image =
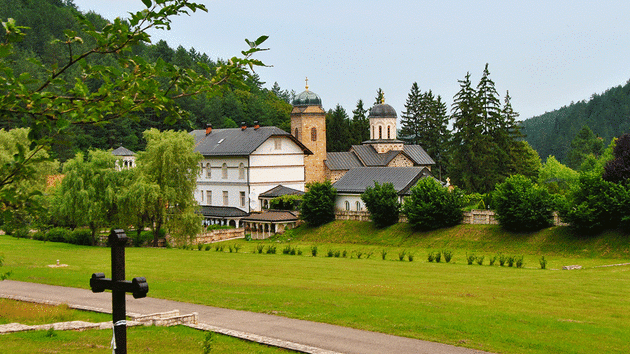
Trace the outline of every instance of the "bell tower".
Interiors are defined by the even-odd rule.
[[[292,103],[293,107],[291,114],[291,134],[312,151],[314,155],[305,156],[305,182],[321,182],[325,181],[325,174],[324,161],[326,158],[326,113],[322,107],[320,96],[309,90],[308,79],[306,79],[305,91],[296,96]]]

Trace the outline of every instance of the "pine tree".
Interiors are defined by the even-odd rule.
[[[408,95],[405,105],[405,111],[402,112],[401,117],[401,128],[399,134],[400,139],[409,144],[421,144],[423,136],[423,129],[424,127],[421,121],[422,100],[423,96],[416,82],[414,82]]]
[[[365,109],[363,101],[360,98],[354,111],[352,111],[353,115],[352,120],[350,124],[350,138],[353,145],[357,144],[361,144],[362,142],[370,139],[369,125],[369,121],[367,117],[367,109]]]
[[[326,117],[327,132],[326,137],[327,151],[332,152],[348,151],[351,147],[349,118],[345,110],[341,105],[337,104],[334,110],[329,110]]]
[[[448,146],[451,134],[448,127],[449,121],[446,104],[444,103],[439,95],[435,98],[430,90],[427,97],[431,97],[431,103],[429,115],[430,119],[427,130],[427,140],[423,146],[427,152],[434,160],[436,164],[433,174],[441,180],[444,173],[446,173],[446,163],[448,155]]]
[[[472,86],[470,79],[470,73],[466,73],[464,80],[458,80],[461,89],[454,97],[454,102],[452,106],[452,117],[454,121],[454,130],[451,145],[451,160],[449,172],[453,183],[470,192],[485,192],[489,190],[484,182],[489,174],[488,167],[485,163],[488,154],[486,142],[483,132],[481,109],[478,99],[478,94]]]

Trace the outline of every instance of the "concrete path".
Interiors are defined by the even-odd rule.
[[[390,354],[410,353],[427,354],[431,353],[458,354],[487,353],[479,351],[447,345],[326,324],[286,318],[278,316],[206,306],[152,298],[135,299],[128,294],[127,299],[127,312],[143,315],[177,309],[183,314],[197,312],[199,317],[199,328],[308,353],[329,354],[341,353],[354,354]],[[75,308],[111,313],[111,293],[93,293],[89,290],[6,280],[0,283],[0,297],[44,303],[59,304],[64,303]]]

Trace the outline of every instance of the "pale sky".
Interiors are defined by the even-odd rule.
[[[630,75],[630,1],[624,0],[468,1],[437,0],[393,1],[352,0],[346,1],[288,1],[196,0],[208,8],[208,13],[200,12],[174,19],[171,32],[151,32],[153,43],[163,38],[174,49],[180,45],[208,54],[212,59],[233,57],[247,48],[244,38],[253,40],[263,34],[270,37],[263,45],[271,49],[256,57],[272,67],[256,69],[268,89],[277,81],[281,88],[303,92],[307,76],[309,89],[320,96],[326,111],[341,103],[350,116],[358,100],[362,98],[368,108],[372,105],[378,88],[383,89],[387,103],[393,106],[400,116],[412,84],[416,81],[422,91],[431,90],[450,106],[459,88],[458,83],[469,71],[474,85],[478,83],[486,62],[502,101],[508,89],[515,109],[525,119],[568,105],[627,82]],[[144,8],[141,0],[73,0],[82,12],[92,10],[106,18],[127,17],[129,12]]]

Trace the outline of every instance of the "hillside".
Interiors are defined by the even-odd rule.
[[[630,131],[630,80],[623,86],[614,87],[601,94],[593,94],[589,101],[580,101],[550,112],[522,121],[522,131],[526,136],[525,140],[538,152],[543,161],[552,154],[560,161],[564,162],[569,151],[571,142],[581,128],[586,125],[598,136],[603,138],[606,147],[612,139]]]
[[[282,90],[276,85],[272,90],[263,88],[264,83],[255,76],[247,81],[250,91],[227,87],[222,96],[208,97],[204,96],[188,97],[177,101],[189,117],[172,125],[164,123],[166,118],[152,112],[112,120],[110,124],[73,126],[67,136],[56,138],[52,153],[54,157],[63,161],[73,156],[78,151],[85,151],[90,148],[101,149],[118,148],[121,144],[133,151],[144,150],[143,131],[150,128],[184,130],[205,128],[207,124],[212,124],[215,128],[234,127],[243,122],[251,126],[255,120],[264,126],[274,125],[286,130],[290,125],[290,104],[286,102],[287,90]],[[53,43],[54,39],[65,40],[64,30],[76,31],[77,36],[83,39],[83,44],[73,44],[73,55],[92,47],[94,40],[84,32],[76,16],[80,13],[72,1],[56,0],[0,0],[0,20],[14,19],[17,25],[27,27],[22,30],[26,35],[15,47],[15,54],[4,59],[16,76],[27,71],[36,81],[33,86],[49,75],[48,71],[30,62],[26,58],[34,58],[40,61],[45,68],[62,67],[68,60],[68,50],[64,43]],[[132,48],[134,54],[151,63],[162,61],[183,68],[192,69],[204,76],[211,77],[220,59],[211,59],[206,54],[197,52],[194,48],[186,49],[180,46],[174,50],[163,40],[150,45],[140,44]],[[9,129],[28,125],[28,117],[17,117],[0,113],[0,128]],[[114,56],[92,56],[86,59],[89,64],[98,64],[116,67],[117,62]],[[98,29],[106,25],[108,21],[94,12],[81,14]],[[62,78],[71,83],[82,74],[77,70],[72,70]],[[99,82],[91,82],[91,89],[95,91],[99,89]],[[203,70],[197,63],[203,63],[209,67],[210,72]]]

